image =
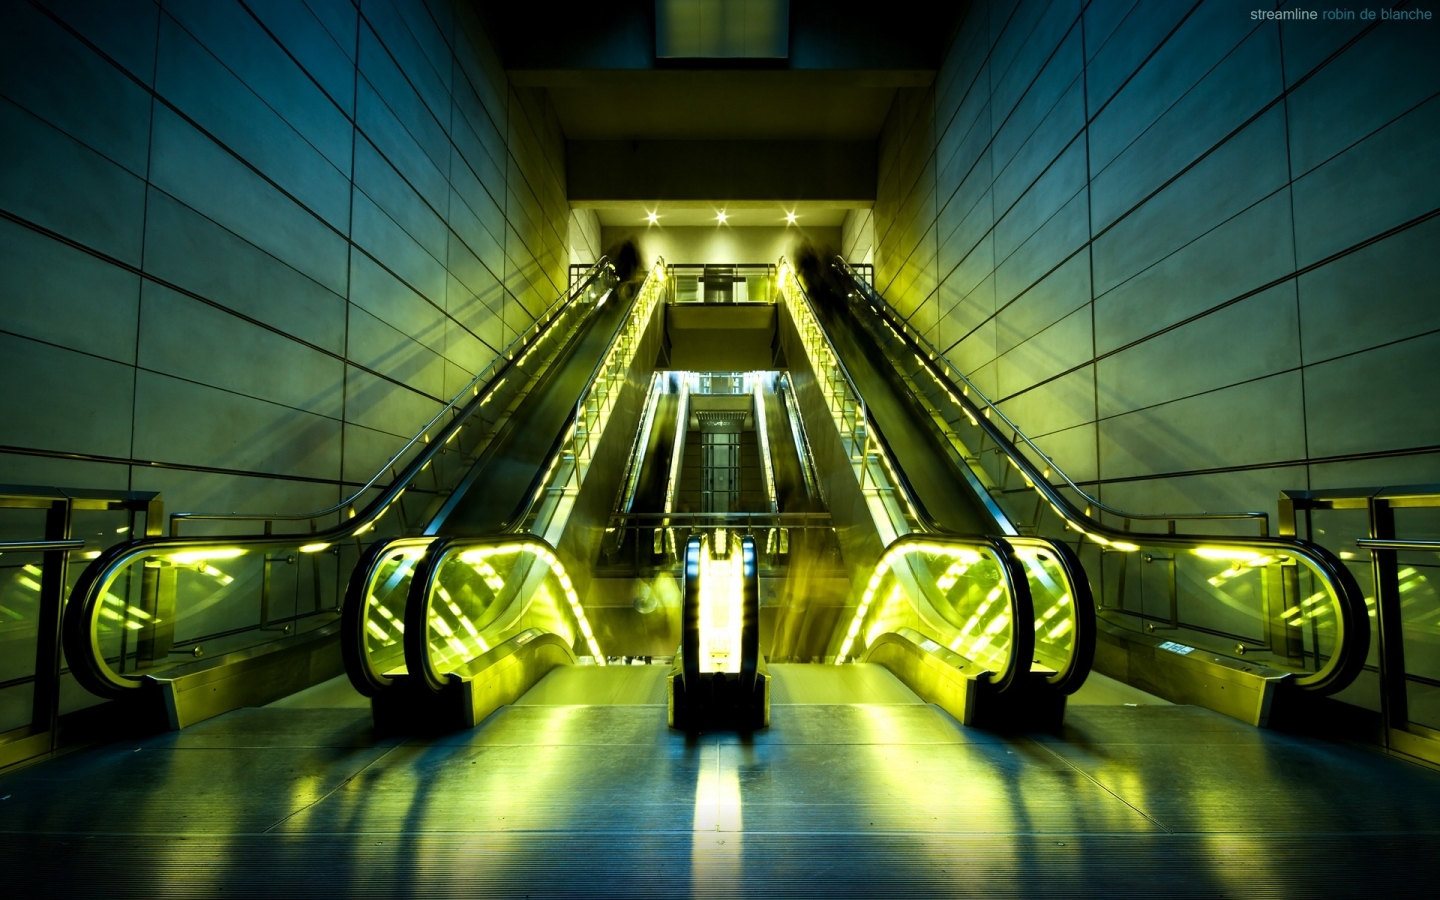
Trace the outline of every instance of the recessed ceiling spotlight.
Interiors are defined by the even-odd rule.
[[[719,211],[716,216],[717,222],[720,224],[725,224],[728,218],[727,213],[723,211]]]
[[[647,213],[647,220],[648,224],[653,225],[657,224],[659,218],[658,214],[652,211],[652,212]]]
[[[797,215],[793,212],[786,212],[786,219],[787,225],[791,225],[796,224],[797,220]]]

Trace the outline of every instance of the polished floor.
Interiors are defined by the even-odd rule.
[[[706,734],[690,738],[666,729],[661,667],[557,670],[525,697],[472,731],[425,739],[375,739],[364,704],[341,680],[266,708],[237,711],[177,733],[85,750],[0,776],[0,892],[5,895],[174,896],[825,896],[1430,896],[1440,844],[1440,773],[1360,747],[1262,731],[1198,708],[1169,705],[1097,676],[1071,706],[1063,735],[1001,736],[963,728],[877,667],[776,667],[772,727],[752,735]]]

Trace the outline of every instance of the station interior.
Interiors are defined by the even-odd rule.
[[[507,0],[8,0],[0,4],[0,694],[0,883],[7,896],[897,896],[1427,897],[1440,818],[1440,34],[1429,0],[1364,8],[1231,0],[636,0],[539,6]]]

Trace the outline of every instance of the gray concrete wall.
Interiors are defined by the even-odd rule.
[[[0,3],[0,378],[0,482],[162,490],[170,510],[300,511],[334,503],[348,482],[362,481],[560,292],[570,257],[562,134],[542,91],[513,88],[467,3],[426,0],[138,0],[17,2]]]
[[[1148,3],[1131,0],[975,2],[953,43],[933,90],[901,91],[883,130],[875,221],[877,286],[1078,480],[1099,481],[1102,499],[1131,509],[1274,509],[1279,489],[1440,481],[1440,421],[1431,408],[1440,373],[1440,149],[1440,23],[1256,22],[1251,2]]]

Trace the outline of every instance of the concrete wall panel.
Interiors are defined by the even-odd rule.
[[[1144,511],[1274,509],[1275,490],[1305,486],[1440,481],[1440,436],[1426,414],[1439,372],[1440,297],[1435,296],[1440,112],[1439,23],[1258,23],[1243,0],[1160,3],[1096,0],[1085,4],[995,0],[968,10],[930,91],[899,91],[879,142],[881,163],[873,217],[878,283],[896,310],[935,317],[938,348],[1032,435],[1044,435],[1071,476],[1092,481],[1107,501]],[[935,234],[937,285],[916,277],[917,246]],[[934,229],[923,180],[906,178],[934,161]]]
[[[543,91],[512,91],[497,54],[470,5],[440,0],[176,0],[48,0],[6,5],[0,13],[0,330],[0,374],[24,388],[5,395],[0,445],[48,454],[5,453],[4,481],[164,489],[169,509],[302,511],[329,504],[361,482],[559,294],[570,258],[599,253],[599,223],[573,229],[564,180],[564,143],[554,110]]]

